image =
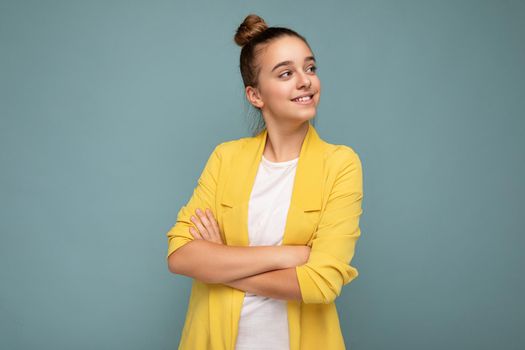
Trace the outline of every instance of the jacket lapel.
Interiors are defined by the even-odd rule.
[[[322,204],[325,142],[321,139],[312,125],[308,122],[309,127],[300,151],[283,240],[283,245],[294,244],[308,244],[316,228]],[[221,200],[223,213],[222,218],[226,241],[228,245],[249,246],[248,225],[248,205],[251,193],[265,146],[267,137],[267,128],[255,136],[247,138],[239,151],[235,154],[228,170],[229,174]]]

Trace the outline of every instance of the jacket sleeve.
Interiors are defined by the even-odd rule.
[[[312,241],[309,259],[306,264],[295,267],[303,301],[307,304],[320,303],[327,304],[332,302],[340,295],[342,287],[358,276],[358,270],[351,266],[350,262],[354,255],[355,246],[360,234],[359,219],[362,212],[363,184],[362,177],[362,166],[359,156],[347,145],[348,152],[336,177],[333,187],[330,192],[325,209],[321,216],[319,224]]]
[[[194,239],[193,235],[189,231],[189,227],[192,226],[198,230],[190,219],[191,215],[196,215],[196,208],[203,210],[206,208],[210,208],[216,217],[215,202],[215,196],[216,192],[221,160],[219,149],[220,145],[217,145],[209,157],[191,197],[187,203],[179,210],[177,217],[176,222],[167,233],[168,243],[168,250],[166,259],[176,250]]]

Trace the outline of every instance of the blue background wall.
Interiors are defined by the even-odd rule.
[[[169,273],[165,261],[167,242],[165,235],[181,206],[188,200],[206,160],[216,143],[249,135],[247,109],[238,67],[239,47],[233,43],[234,31],[248,13],[257,12],[271,25],[289,26],[308,38],[316,56],[323,88],[316,128],[325,141],[353,146],[363,161],[365,194],[361,236],[354,261],[361,275],[344,289],[337,303],[347,346],[351,349],[521,349],[525,347],[524,209],[525,183],[525,4],[521,1],[274,1],[1,1],[0,11],[0,349],[176,349],[184,320],[191,279]]]

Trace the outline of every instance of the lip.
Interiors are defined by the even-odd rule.
[[[314,94],[315,96],[315,92],[310,92],[308,93],[304,93],[306,94],[299,95],[291,99],[292,100],[298,98],[308,96],[312,96],[312,98]]]
[[[315,93],[309,93],[305,94],[295,97],[296,98],[307,96],[311,96],[310,100],[303,102],[297,101],[293,101],[293,98],[291,101],[296,104],[301,105],[308,105],[313,104],[314,100]]]

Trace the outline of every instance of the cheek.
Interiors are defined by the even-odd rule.
[[[312,84],[316,89],[320,91],[321,89],[321,84],[320,80],[316,75],[312,80]]]
[[[281,104],[289,99],[291,95],[290,88],[284,84],[280,84],[282,85],[276,86],[274,87],[269,94],[270,102],[271,103]]]

